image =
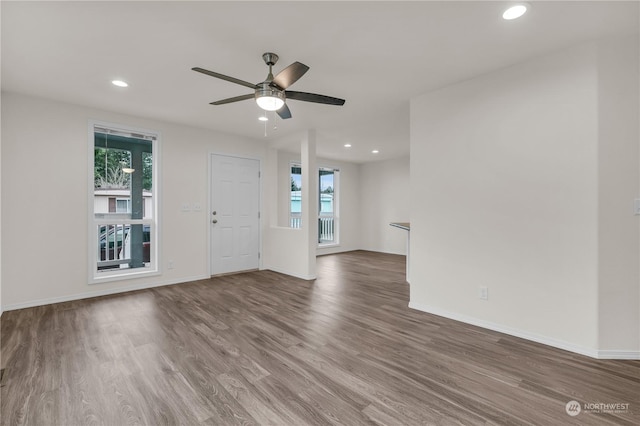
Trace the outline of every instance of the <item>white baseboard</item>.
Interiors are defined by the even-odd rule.
[[[597,350],[597,358],[600,359],[623,360],[640,360],[640,351],[616,350]]]
[[[262,269],[264,270],[268,270],[282,274],[309,281],[317,279],[315,275],[311,276],[312,275],[303,275],[291,272],[283,269],[270,267],[266,267]]]
[[[360,248],[358,249],[354,249],[357,250],[368,251],[377,253],[392,254],[392,255],[407,256],[406,251],[396,251],[377,248]]]
[[[502,333],[532,341],[594,358],[601,359],[640,360],[640,351],[616,350],[611,351],[607,350],[600,351],[596,349],[583,347],[572,343],[525,331],[495,323],[441,309],[436,307],[410,302],[408,306],[413,309],[469,324]]]
[[[199,276],[187,277],[171,280],[133,285],[96,291],[86,292],[69,295],[50,298],[32,300],[30,301],[7,305],[2,307],[1,311],[8,311],[33,307],[76,300],[115,294],[144,289],[184,283],[211,278],[206,275]]]

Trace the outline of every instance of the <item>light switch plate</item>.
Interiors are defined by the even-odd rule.
[[[635,199],[634,206],[634,214],[636,215],[640,215],[640,199]]]

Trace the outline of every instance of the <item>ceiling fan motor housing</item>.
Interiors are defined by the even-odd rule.
[[[255,91],[255,97],[256,101],[260,107],[266,110],[273,111],[277,110],[284,104],[285,98],[285,93],[284,91],[270,85],[270,82],[266,81],[259,84]],[[280,100],[281,102],[277,101]]]

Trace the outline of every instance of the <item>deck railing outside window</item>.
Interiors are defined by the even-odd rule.
[[[150,226],[148,225],[125,223],[115,223],[113,224],[102,224],[98,225],[98,230],[97,265],[98,271],[103,271],[118,268],[145,267],[150,261]],[[135,231],[138,226],[138,232],[142,231],[141,240],[138,244],[142,244],[142,250],[138,247],[138,257],[143,257],[132,264],[131,230]]]
[[[318,220],[318,241],[320,244],[335,243],[335,224],[334,217],[329,215],[321,214]],[[301,213],[291,213],[290,220],[290,227],[298,229],[301,228]]]
[[[319,233],[318,241],[320,244],[324,244],[331,243],[335,242],[334,223],[334,217],[331,215],[320,214],[318,225],[318,235]]]
[[[291,212],[290,215],[290,227],[298,229],[301,228],[301,213],[299,212]]]

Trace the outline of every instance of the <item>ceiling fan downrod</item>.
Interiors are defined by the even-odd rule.
[[[267,77],[268,78],[264,81],[270,83],[273,81],[274,77],[272,73],[272,66],[276,64],[279,58],[277,54],[269,52],[267,52],[262,55],[262,57],[264,61],[269,67],[269,72]]]

